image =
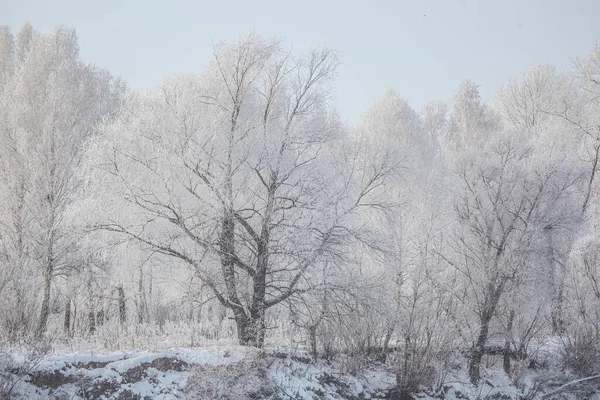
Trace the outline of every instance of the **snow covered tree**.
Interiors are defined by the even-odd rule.
[[[33,31],[30,25],[25,25],[18,38],[17,45],[10,39],[12,51],[3,52],[4,77],[2,110],[3,118],[2,130],[4,157],[3,183],[7,185],[6,192],[15,206],[12,210],[12,224],[16,228],[6,239],[17,244],[11,254],[21,254],[18,264],[35,263],[42,272],[43,280],[42,304],[37,329],[39,336],[45,332],[48,319],[52,285],[55,277],[64,274],[79,264],[75,256],[79,239],[73,229],[77,224],[74,205],[81,182],[76,173],[79,167],[85,143],[93,134],[100,121],[118,108],[122,85],[107,72],[86,64],[79,59],[78,41],[74,30],[58,26],[47,36]],[[3,30],[3,38],[12,36]],[[28,252],[24,261],[26,247]]]
[[[549,130],[556,122],[556,118],[553,117],[552,112],[557,109],[568,87],[569,82],[566,77],[558,74],[553,66],[535,65],[519,79],[513,79],[499,87],[497,94],[497,108],[507,126],[524,133],[538,135]]]
[[[449,128],[449,113],[448,106],[446,103],[438,101],[432,101],[424,106],[421,112],[421,118],[423,126],[428,135],[430,142],[437,152],[439,152],[440,141],[444,138]]]
[[[565,179],[560,163],[535,157],[528,145],[517,145],[518,140],[505,133],[488,144],[482,154],[467,157],[460,167],[458,176],[462,186],[456,194],[456,212],[457,222],[453,247],[457,257],[450,263],[465,280],[461,290],[474,302],[476,314],[475,340],[470,358],[469,373],[472,382],[477,382],[480,377],[479,367],[489,335],[491,321],[496,315],[499,304],[505,294],[516,284],[531,265],[533,255],[532,245],[553,217],[551,205],[574,184],[571,180]]]
[[[373,280],[376,276],[382,280],[381,287],[367,299],[366,304],[374,304],[372,311],[365,311],[365,317],[351,319],[350,325],[355,326],[354,337],[387,338],[383,343],[396,342],[397,358],[396,377],[398,394],[405,399],[422,384],[433,384],[437,372],[435,366],[445,363],[442,354],[450,354],[448,320],[444,314],[452,308],[451,295],[442,291],[436,281],[444,275],[443,261],[434,251],[440,238],[441,226],[448,222],[448,215],[443,215],[443,210],[448,208],[448,196],[444,196],[445,172],[439,158],[437,141],[446,129],[446,110],[443,103],[434,103],[427,107],[424,120],[395,92],[388,90],[367,112],[364,119],[354,132],[355,136],[368,141],[383,154],[388,154],[398,161],[398,172],[393,180],[387,181],[386,192],[390,202],[397,205],[387,211],[384,219],[377,220],[376,224],[382,227],[381,237],[387,240],[386,251],[381,259],[371,260],[364,257]],[[372,336],[362,333],[360,327],[365,327]]]
[[[93,150],[104,157],[99,160],[106,172],[97,182],[113,187],[123,213],[109,213],[112,221],[101,224],[103,228],[122,234],[172,261],[192,267],[222,305],[234,314],[239,342],[244,345],[263,346],[265,334],[265,313],[271,307],[300,295],[311,288],[310,272],[324,266],[324,261],[340,255],[340,248],[350,240],[360,240],[353,218],[363,210],[378,207],[377,196],[390,168],[383,161],[370,164],[373,169],[349,172],[342,166],[346,155],[354,156],[351,150],[339,145],[343,130],[328,104],[328,85],[338,65],[337,54],[329,49],[317,49],[300,58],[285,52],[279,42],[266,40],[252,34],[233,43],[216,46],[212,63],[202,75],[172,78],[147,97],[133,100],[119,120],[105,129],[105,139]]]
[[[576,66],[575,81],[579,92],[575,99],[571,99],[571,104],[566,103],[555,114],[572,124],[580,135],[579,139],[581,144],[580,150],[582,159],[586,164],[588,179],[581,212],[586,215],[593,200],[597,200],[597,196],[593,196],[593,192],[597,190],[598,185],[596,175],[600,166],[600,44],[596,44],[590,55],[585,59],[577,61]],[[598,202],[594,201],[595,205],[598,208]],[[596,209],[595,214],[599,214]]]
[[[442,145],[442,149],[447,156],[452,159],[456,159],[463,150],[480,144],[482,140],[488,139],[499,127],[498,119],[492,110],[482,100],[479,93],[478,85],[469,80],[465,80],[459,86],[454,96],[452,103],[452,108],[449,120],[449,124],[445,136],[441,141]]]

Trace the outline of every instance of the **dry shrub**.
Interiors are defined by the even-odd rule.
[[[37,367],[44,357],[50,352],[51,348],[50,343],[45,340],[24,337],[18,342],[4,343],[0,343],[0,398],[20,398],[16,392],[17,387],[20,382]]]
[[[188,381],[187,390],[189,398],[233,400],[246,400],[275,398],[275,392],[273,386],[270,382],[267,373],[267,359],[258,355],[253,357],[249,356],[240,362],[228,365],[212,366],[208,365],[195,367]]]
[[[589,333],[580,333],[575,335],[567,341],[564,348],[563,359],[564,365],[580,377],[587,377],[600,374],[600,334],[587,332]]]

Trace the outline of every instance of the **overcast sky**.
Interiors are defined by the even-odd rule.
[[[392,88],[405,97],[417,111],[429,100],[449,100],[460,81],[468,77],[480,85],[485,100],[492,101],[497,86],[512,76],[519,75],[535,62],[555,64],[560,70],[569,69],[572,58],[588,54],[596,40],[600,40],[600,0],[515,0],[483,1],[467,0],[411,1],[331,1],[324,0],[268,1],[250,0],[191,1],[109,0],[100,1],[66,0],[0,0],[0,24],[9,24],[15,33],[26,20],[37,29],[48,33],[54,24],[65,24],[76,28],[80,39],[82,59],[105,68],[122,77],[134,88],[144,90],[152,87],[166,77],[177,73],[199,71],[210,59],[212,41],[229,40],[253,30],[263,35],[283,38],[298,52],[324,43],[341,51],[344,60],[335,83],[335,101],[343,119],[351,123],[357,122],[368,107],[381,96],[386,88]]]

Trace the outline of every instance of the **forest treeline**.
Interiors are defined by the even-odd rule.
[[[76,31],[60,26],[45,35],[26,23],[16,35],[7,27],[0,28],[0,331],[7,344],[28,336],[63,341],[98,337],[122,345],[153,332],[191,327],[193,341],[231,339],[248,346],[302,345],[316,357],[331,358],[343,351],[358,370],[364,361],[397,350],[397,383],[407,393],[443,380],[444,374],[465,354],[471,382],[478,383],[485,354],[502,354],[506,372],[514,376],[531,355],[531,346],[542,338],[554,338],[564,343],[563,364],[580,376],[589,376],[600,369],[600,247],[598,231],[598,163],[600,155],[600,45],[563,73],[548,65],[537,65],[499,87],[493,104],[484,103],[474,82],[461,82],[450,102],[432,101],[418,111],[391,89],[366,111],[360,123],[348,127],[336,113],[330,87],[341,59],[335,50],[322,47],[298,55],[282,42],[252,34],[213,47],[213,60],[203,71],[169,78],[147,93],[134,92],[120,79],[80,58]]]

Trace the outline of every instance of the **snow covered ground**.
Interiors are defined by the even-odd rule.
[[[68,353],[63,352],[45,357],[31,369],[11,370],[10,364],[3,364],[6,371],[12,371],[9,398],[38,399],[213,399],[234,400],[257,399],[319,399],[336,400],[389,399],[395,384],[393,365],[374,364],[361,369],[359,373],[350,374],[345,366],[343,357],[330,364],[323,362],[314,363],[305,351],[282,348],[269,348],[261,350],[233,345],[217,345],[202,347],[178,348],[153,351],[139,351],[99,352],[83,351]],[[490,359],[482,365],[482,380],[478,386],[469,384],[465,361],[458,363],[443,376],[436,390],[423,388],[423,392],[414,394],[415,399],[432,400],[436,399],[463,400],[495,399],[506,400],[542,400],[545,392],[561,391],[547,399],[591,399],[598,394],[600,388],[592,384],[569,393],[560,390],[561,386],[575,378],[552,366],[541,369],[531,369],[514,362],[511,378],[503,370],[500,360]],[[552,358],[548,354],[556,342],[539,346],[538,357],[545,362]],[[15,350],[11,356],[15,365],[23,364],[26,356]]]
[[[217,398],[241,399],[250,398],[341,399],[354,398],[358,399],[385,398],[387,391],[394,386],[394,376],[383,368],[368,370],[359,377],[340,373],[327,365],[310,363],[308,356],[301,352],[286,352],[280,349],[268,349],[264,351],[236,346],[215,346],[204,348],[175,349],[155,352],[137,351],[105,353],[80,352],[49,356],[27,375],[20,377],[11,394],[16,398],[21,397],[29,399],[156,399]],[[257,369],[260,382],[250,380],[245,384],[239,382],[251,375],[253,369]],[[261,384],[267,390],[260,393],[251,395]],[[194,390],[200,390],[204,395],[200,397]],[[236,372],[228,367],[240,366]],[[261,376],[259,369],[264,369]]]

